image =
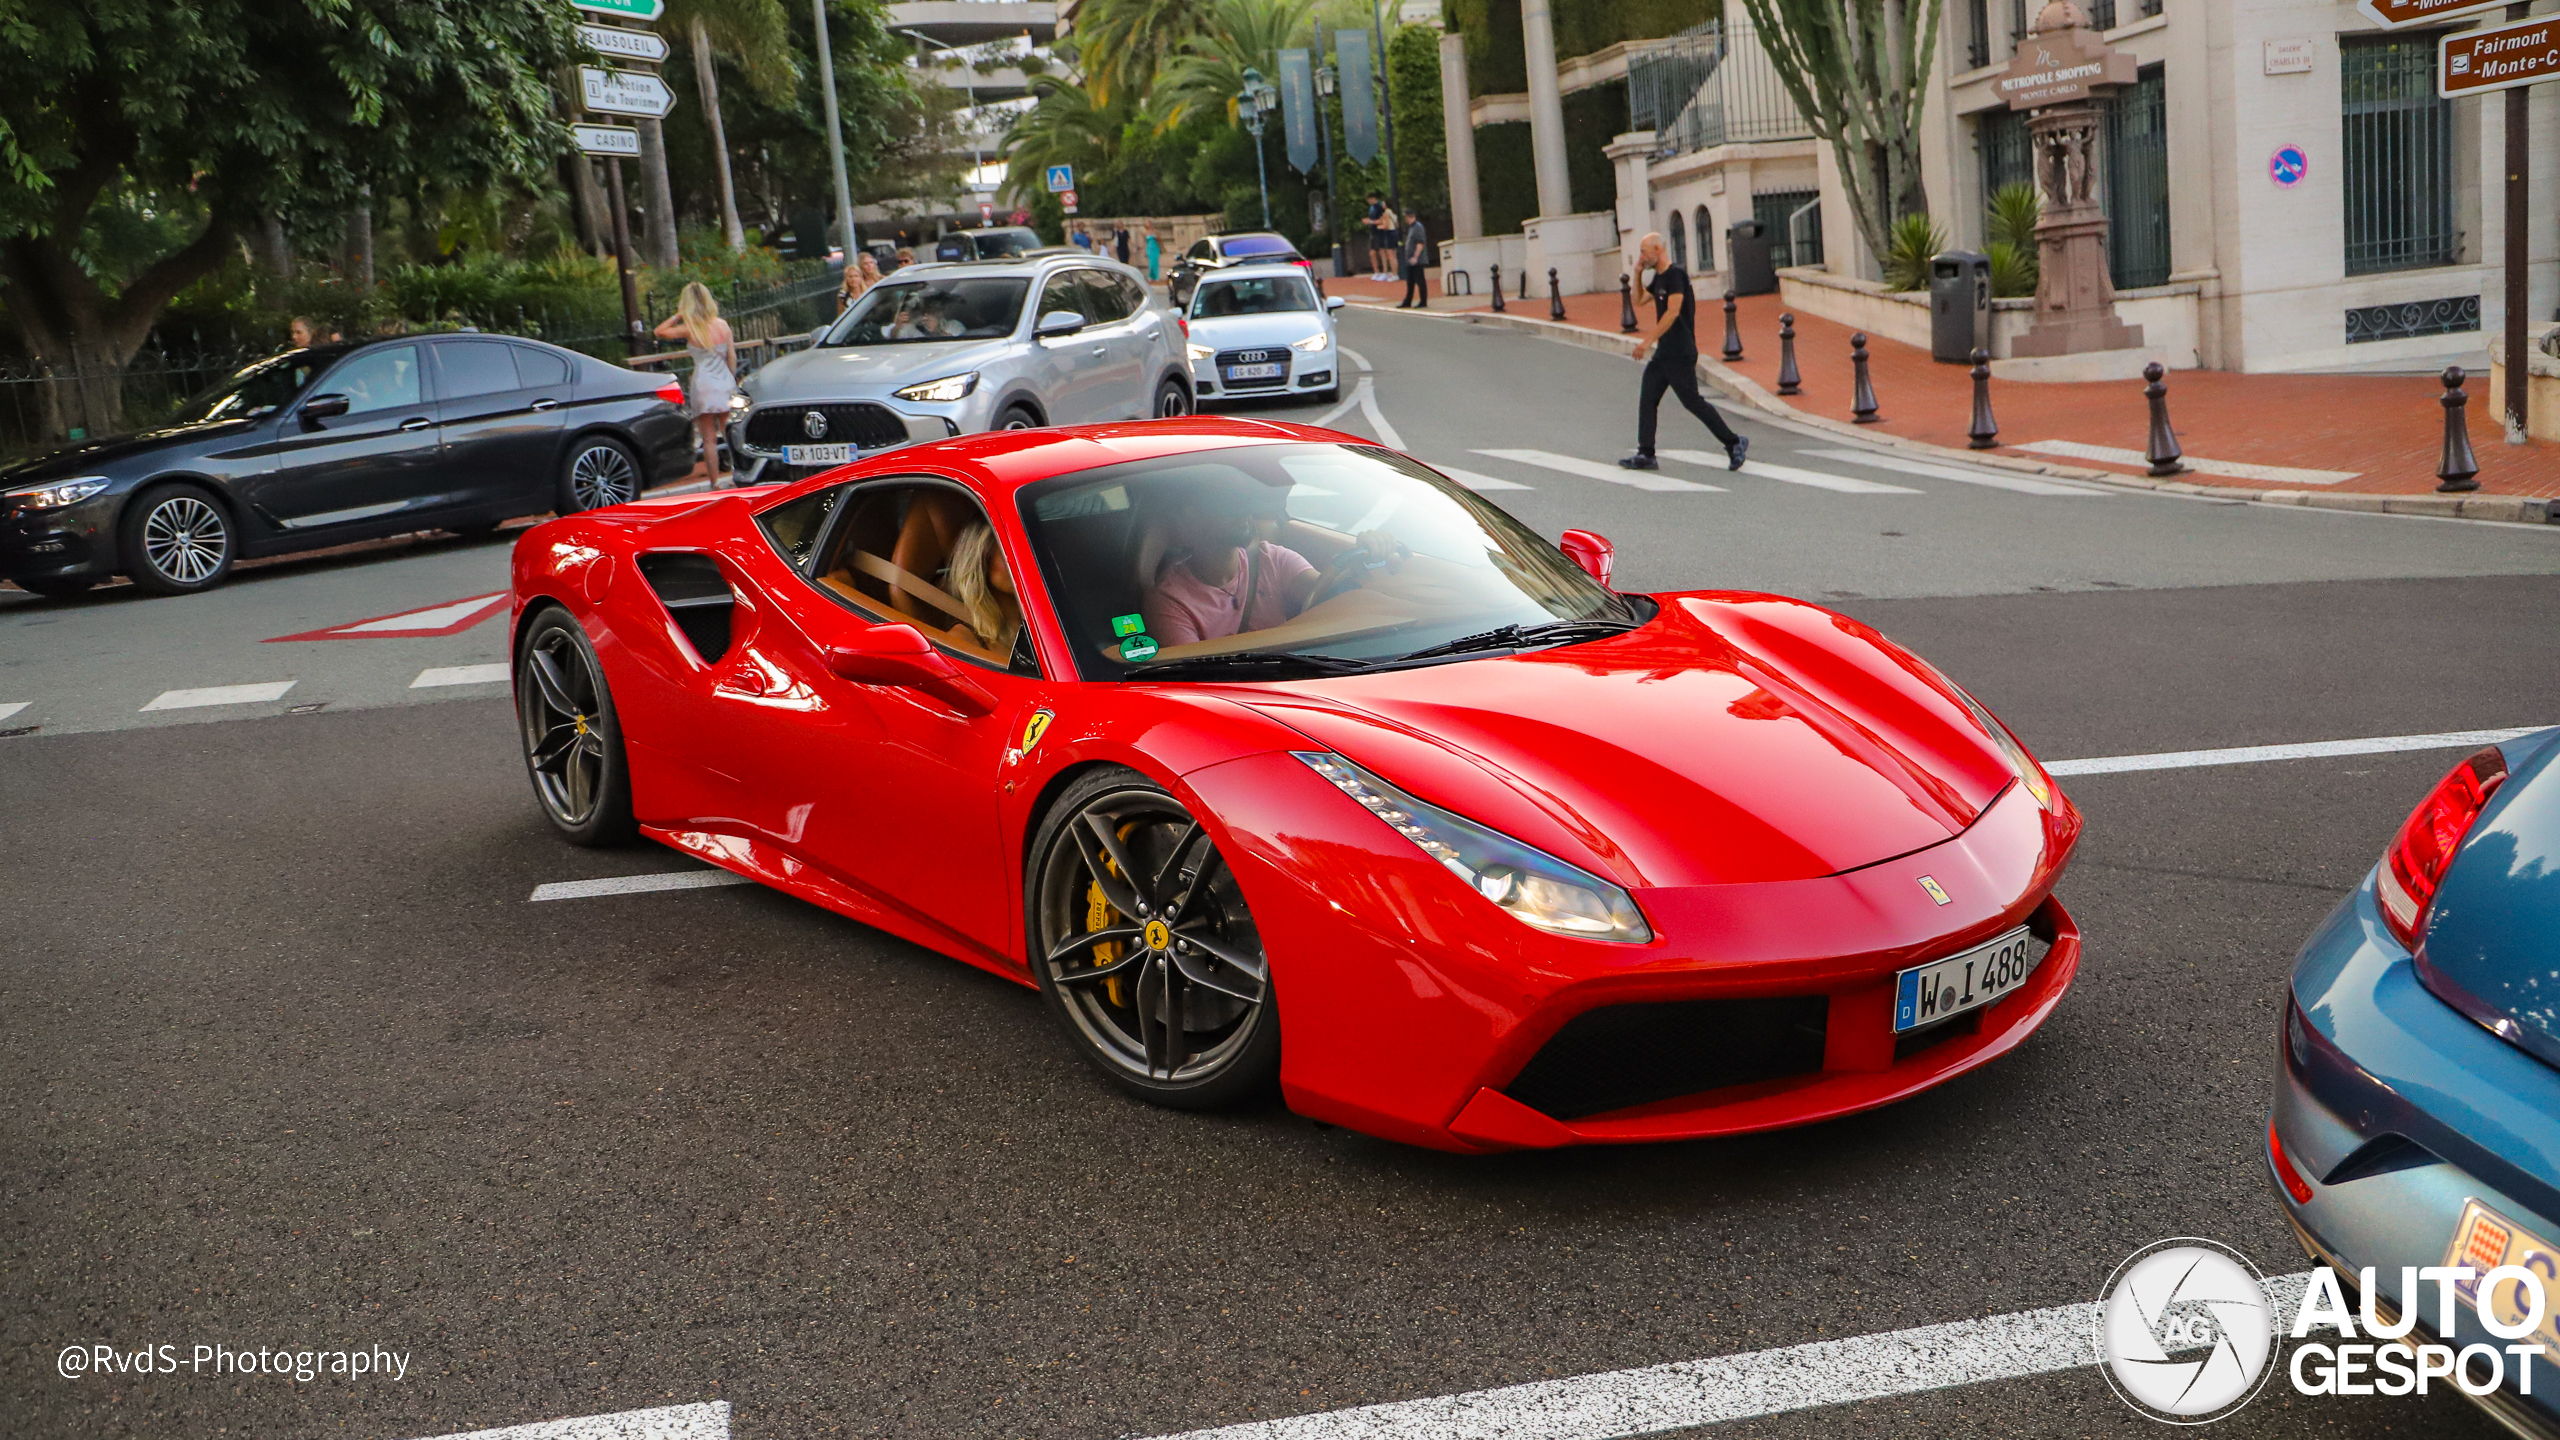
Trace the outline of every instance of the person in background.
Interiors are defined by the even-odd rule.
[[[653,333],[662,339],[684,339],[692,365],[690,409],[703,452],[698,471],[710,478],[712,488],[724,488],[731,478],[719,472],[718,431],[726,419],[736,380],[736,359],[732,328],[720,317],[716,300],[700,282],[689,282],[681,292],[676,314],[656,326]]]
[[[1385,223],[1386,209],[1378,192],[1370,192],[1366,197],[1366,207],[1362,222],[1365,243],[1368,251],[1369,277],[1373,282],[1385,279],[1381,254],[1381,224]]]
[[[308,316],[295,316],[290,323],[290,342],[293,348],[302,349],[309,348],[318,342],[319,332],[315,322]]]
[[[1089,252],[1095,248],[1093,239],[1088,229],[1080,223],[1076,228],[1071,238],[1071,243],[1080,248]]]
[[[1151,231],[1145,238],[1144,246],[1147,276],[1151,282],[1160,278],[1162,248],[1160,238]]]
[[[1116,226],[1115,231],[1115,252],[1117,260],[1124,265],[1130,264],[1132,253],[1132,244],[1129,230],[1124,226]]]
[[[1658,407],[1666,389],[1679,397],[1685,408],[1702,421],[1725,449],[1732,471],[1743,470],[1749,445],[1700,394],[1696,376],[1695,296],[1686,270],[1670,261],[1663,235],[1651,231],[1640,240],[1637,268],[1655,272],[1645,288],[1656,304],[1656,326],[1634,347],[1634,358],[1647,361],[1641,381],[1637,452],[1617,462],[1624,468],[1649,471],[1660,469],[1655,453]]]
[[[901,246],[896,250],[895,255],[897,266],[901,268],[915,263],[915,254],[913,248],[906,246]]]
[[[1397,308],[1427,308],[1430,300],[1427,280],[1428,238],[1422,215],[1418,212],[1412,212],[1399,254],[1405,286],[1405,293]]]
[[[867,248],[859,253],[855,261],[846,267],[839,295],[838,314],[848,308],[882,278],[874,255]]]

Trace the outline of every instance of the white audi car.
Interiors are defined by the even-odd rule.
[[[1293,395],[1326,402],[1336,398],[1342,381],[1334,315],[1345,303],[1341,298],[1321,299],[1305,268],[1284,262],[1218,269],[1201,275],[1187,305],[1188,350],[1193,391],[1201,401]]]

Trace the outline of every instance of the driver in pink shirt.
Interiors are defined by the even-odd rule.
[[[1167,648],[1278,626],[1303,611],[1328,578],[1296,551],[1259,537],[1261,513],[1280,500],[1279,493],[1258,497],[1241,488],[1202,483],[1187,489],[1176,503],[1172,526],[1177,548],[1170,552],[1140,607],[1150,634]],[[1392,556],[1396,543],[1382,531],[1362,536],[1362,547],[1346,552],[1334,570],[1347,571],[1368,562],[1371,555]]]

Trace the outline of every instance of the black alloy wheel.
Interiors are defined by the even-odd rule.
[[[625,444],[606,435],[582,437],[573,446],[560,479],[558,502],[559,514],[576,513],[637,500],[641,491],[641,470],[638,460]]]
[[[1176,418],[1189,414],[1191,409],[1189,392],[1179,380],[1168,377],[1159,383],[1153,413],[1156,418]]]
[[[1268,1092],[1277,1076],[1280,1048],[1278,1018],[1264,949],[1234,875],[1202,826],[1173,795],[1131,770],[1097,770],[1072,786],[1045,818],[1035,841],[1029,930],[1034,971],[1044,996],[1078,1051],[1126,1091],[1155,1103],[1186,1109],[1218,1109]]]
[[[590,642],[566,611],[549,609],[528,625],[516,665],[515,694],[529,779],[547,816],[566,839],[581,846],[596,847],[628,842],[635,833],[627,763],[613,702]]]
[[[194,594],[212,588],[226,579],[237,553],[237,537],[230,518],[213,494],[200,486],[182,483],[152,489],[127,506],[120,525],[120,547],[125,570],[138,588],[157,595]]]

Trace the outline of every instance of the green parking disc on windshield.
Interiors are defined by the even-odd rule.
[[[1122,638],[1143,633],[1145,626],[1144,617],[1140,614],[1133,613],[1112,617],[1112,631],[1115,638]]]
[[[1160,647],[1154,639],[1142,634],[1124,640],[1120,647],[1123,660],[1132,663],[1143,661],[1155,655]]]

